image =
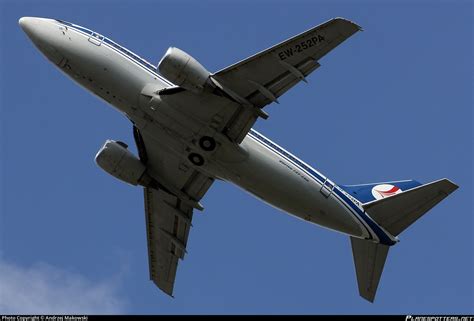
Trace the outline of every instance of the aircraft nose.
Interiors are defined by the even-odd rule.
[[[33,36],[35,27],[34,27],[36,19],[38,18],[28,17],[23,17],[19,19],[19,24],[20,26],[23,30],[30,38]]]
[[[41,42],[45,40],[49,37],[46,33],[50,24],[51,19],[32,17],[23,17],[19,19],[19,25],[27,35],[33,42]]]
[[[63,58],[60,52],[63,42],[58,27],[54,24],[52,19],[32,17],[23,17],[19,19],[19,24],[28,37],[39,50],[50,60],[54,63],[59,63]]]

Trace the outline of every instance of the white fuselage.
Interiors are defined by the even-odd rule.
[[[387,233],[365,213],[359,203],[352,197],[317,171],[257,132],[252,130],[239,146],[225,146],[226,142],[222,141],[220,146],[221,152],[213,153],[199,169],[216,178],[232,182],[269,204],[300,218],[346,234],[387,244],[394,243],[395,239]],[[166,133],[166,139],[158,139],[155,143],[185,159],[184,149],[179,147],[185,141],[185,137],[178,137],[172,129],[189,122],[189,115],[176,115],[175,110],[172,118],[158,116],[167,114],[166,109],[153,115],[142,102],[141,93],[146,86],[152,85],[156,88],[166,88],[174,85],[156,73],[155,67],[121,46],[83,27],[51,19],[31,18],[21,18],[26,20],[20,23],[32,40],[51,62],[81,85],[109,103],[129,118],[134,124],[151,137],[156,133]],[[148,126],[141,126],[145,121]]]

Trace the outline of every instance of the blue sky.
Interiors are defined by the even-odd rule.
[[[315,314],[474,313],[473,240],[473,62],[473,4],[469,1],[233,1],[167,1],[4,1],[0,1],[1,121],[0,313],[74,313],[203,314],[226,313]],[[309,77],[309,84],[300,84],[266,109],[271,118],[257,123],[255,128],[342,185],[413,178],[425,183],[447,176],[461,187],[400,236],[402,242],[391,248],[374,305],[359,298],[348,237],[290,217],[255,199],[234,186],[221,182],[215,183],[203,200],[205,211],[195,215],[185,260],[179,264],[174,300],[160,292],[148,279],[142,190],[121,183],[100,170],[93,161],[96,152],[108,137],[134,144],[129,120],[63,76],[36,50],[16,23],[21,16],[57,17],[100,32],[156,64],[169,46],[176,46],[191,54],[213,72],[333,17],[341,16],[359,23],[364,29],[320,61],[322,67]]]

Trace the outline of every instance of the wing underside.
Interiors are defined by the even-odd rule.
[[[184,258],[185,251],[192,218],[192,208],[181,205],[177,198],[163,191],[146,188],[144,190],[146,224],[150,279],[162,290],[172,296],[178,261]]]
[[[231,93],[243,103],[241,108],[236,112],[227,129],[227,135],[235,141],[240,142],[254,123],[259,115],[255,111],[273,102],[278,102],[278,98],[295,85],[301,81],[306,81],[306,77],[320,66],[318,60],[355,33],[361,29],[357,24],[342,18],[335,18],[291,38],[215,73],[212,77],[224,88],[229,88]]]
[[[140,133],[138,129],[134,127],[134,135],[141,160],[147,163],[147,167],[157,180],[166,178],[167,188],[144,187],[145,215],[150,278],[162,291],[172,296],[179,259],[183,259],[185,255],[194,209],[190,204],[189,198],[196,202],[200,200],[213,183],[214,179],[190,168],[185,171],[180,169],[181,160],[177,156],[166,152],[151,138]],[[183,194],[187,200],[183,200]],[[169,191],[176,191],[175,193]]]

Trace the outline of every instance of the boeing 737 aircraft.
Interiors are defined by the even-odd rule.
[[[138,157],[129,151],[126,143],[108,139],[95,157],[96,163],[109,174],[127,183],[144,188],[150,279],[168,295],[172,295],[179,260],[184,258],[194,209],[203,210],[200,201],[215,180],[231,182],[269,204],[301,219],[345,234],[350,237],[360,296],[373,302],[389,248],[398,242],[397,236],[458,187],[446,178],[423,185],[415,180],[409,180],[358,185],[338,185],[319,172],[252,128],[258,118],[268,119],[264,106],[278,101],[279,97],[320,67],[318,60],[361,29],[357,24],[342,18],[333,19],[214,73],[207,71],[197,60],[178,48],[170,47],[156,67],[144,59],[103,35],[78,25],[60,20],[24,17],[19,20],[20,26],[39,50],[59,69],[79,84],[114,107],[132,122]]]

